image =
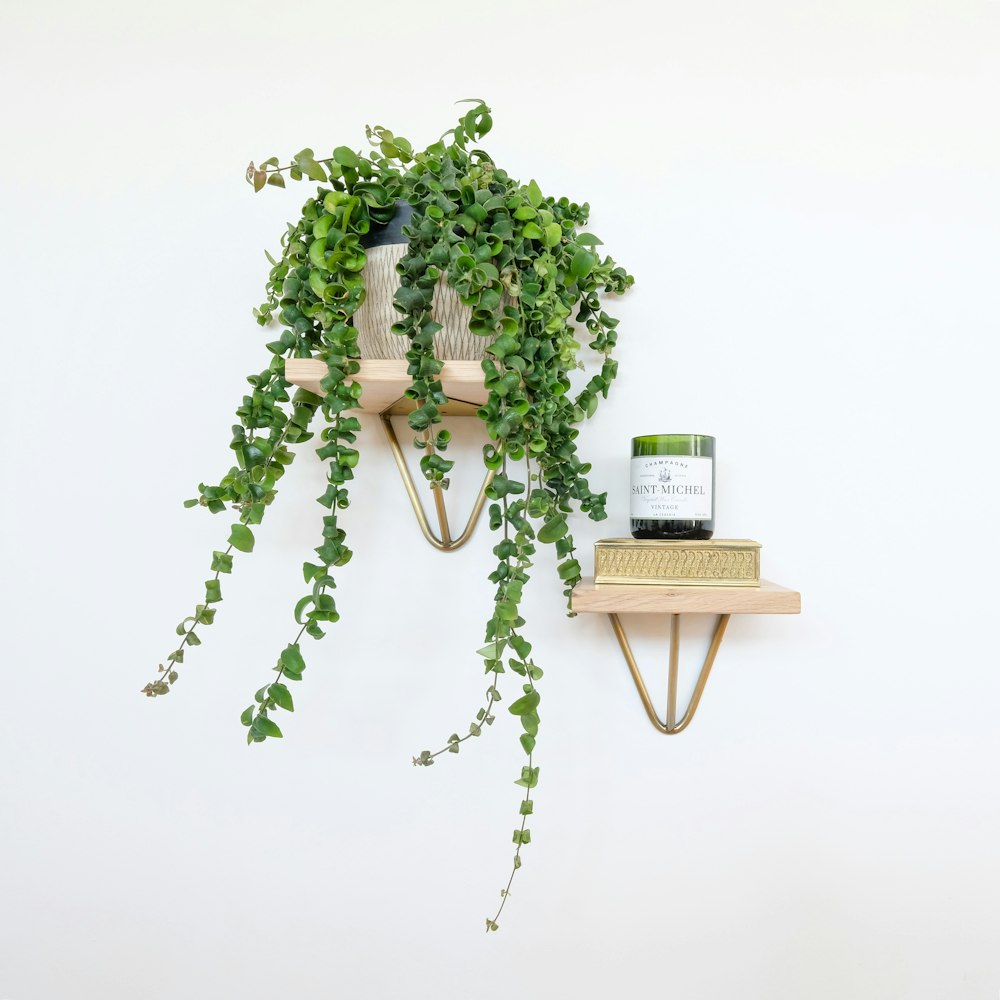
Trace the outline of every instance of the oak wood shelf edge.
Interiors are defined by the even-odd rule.
[[[360,407],[362,412],[381,413],[398,400],[411,385],[412,379],[407,372],[408,363],[404,360],[363,359],[359,361],[360,371],[352,378],[363,386]],[[445,392],[449,397],[478,405],[485,403],[487,396],[480,361],[444,361],[440,377]],[[324,394],[319,382],[326,376],[326,365],[322,360],[311,358],[292,358],[285,361],[285,377],[292,383],[318,395]]]
[[[583,613],[698,613],[721,614],[799,614],[801,610],[801,593],[763,579],[759,587],[737,586],[733,587],[656,585],[595,584],[592,577],[585,577],[574,589],[572,596],[572,610]]]

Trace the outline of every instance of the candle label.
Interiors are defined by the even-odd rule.
[[[700,456],[661,456],[640,456],[631,458],[631,484],[630,517],[638,519],[710,520],[713,515],[713,458]]]

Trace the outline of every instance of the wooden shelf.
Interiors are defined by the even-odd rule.
[[[801,609],[800,593],[762,579],[760,587],[736,587],[594,584],[593,577],[582,580],[574,589],[572,596],[573,611],[587,613],[657,613],[762,614],[799,614]]]
[[[360,410],[370,413],[382,413],[400,399],[413,380],[407,373],[408,363],[404,360],[360,360],[360,372],[353,379],[363,385]],[[484,377],[480,361],[445,361],[441,376],[444,391],[449,397],[480,406],[486,401],[487,393],[483,383]],[[319,359],[287,359],[285,365],[286,377],[290,382],[316,394],[323,395],[319,382],[326,374],[326,365]]]
[[[607,614],[649,720],[660,734],[675,735],[685,730],[695,715],[731,616],[735,614],[799,614],[801,609],[800,593],[763,579],[758,586],[717,586],[650,584],[595,584],[592,576],[583,580],[572,590],[571,607],[576,612]],[[660,717],[651,699],[619,615],[626,613],[650,613],[671,615],[666,712],[664,719]],[[678,719],[677,695],[679,668],[679,643],[681,616],[686,613],[718,614],[716,627],[687,708]]]

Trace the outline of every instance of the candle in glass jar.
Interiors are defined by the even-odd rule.
[[[712,436],[684,434],[635,436],[632,441],[630,511],[632,537],[643,539],[709,539],[714,531],[715,440]]]

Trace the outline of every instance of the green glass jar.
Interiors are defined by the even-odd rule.
[[[632,441],[630,511],[632,537],[642,539],[709,539],[714,533],[715,440],[712,436],[684,434],[665,434],[634,437]]]

